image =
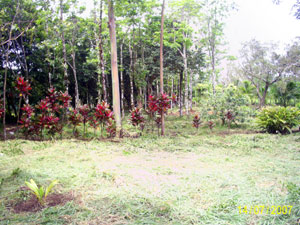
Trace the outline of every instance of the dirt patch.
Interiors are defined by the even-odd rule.
[[[41,205],[38,201],[36,197],[32,195],[31,198],[25,201],[22,201],[17,203],[12,206],[12,208],[16,213],[29,212],[36,212],[44,208],[52,207],[58,205],[63,205],[70,201],[74,199],[74,197],[73,195],[69,193],[65,194],[51,193],[53,194],[49,194],[44,205]]]

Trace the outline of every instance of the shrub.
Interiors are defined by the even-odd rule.
[[[259,128],[263,129],[269,133],[280,133],[282,134],[291,133],[291,130],[294,126],[299,125],[300,119],[300,112],[298,109],[291,107],[281,107],[277,106],[279,107],[269,107],[262,109],[262,110],[257,117],[256,122]]]

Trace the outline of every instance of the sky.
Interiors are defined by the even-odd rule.
[[[227,48],[230,55],[238,56],[239,51],[241,48],[241,43],[248,41],[254,38],[260,41],[265,42],[275,41],[282,47],[286,44],[290,43],[296,36],[300,36],[300,20],[296,20],[291,9],[296,0],[282,0],[281,5],[275,5],[272,0],[237,0],[235,1],[238,5],[238,11],[233,12],[226,22],[225,33],[226,40],[228,44]]]

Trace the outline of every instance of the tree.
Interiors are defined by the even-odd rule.
[[[295,67],[295,63],[299,65],[298,60],[290,60],[289,55],[280,55],[273,51],[277,46],[271,43],[269,44],[263,44],[258,41],[253,39],[251,41],[244,43],[241,52],[242,61],[241,64],[241,71],[245,78],[249,80],[256,88],[256,92],[258,97],[260,101],[259,108],[265,105],[266,98],[269,88],[284,77],[287,77],[291,75],[291,68]]]
[[[205,0],[203,8],[205,12],[204,17],[205,24],[202,28],[202,34],[204,38],[202,39],[202,43],[207,50],[208,54],[208,61],[210,66],[211,80],[213,92],[215,95],[215,89],[217,81],[217,67],[221,58],[220,57],[225,53],[221,51],[224,33],[224,24],[223,20],[229,15],[230,10],[234,9],[235,5],[227,1],[221,0],[210,1],[212,0]]]
[[[0,51],[5,54],[4,61],[2,66],[5,66],[4,78],[3,83],[3,132],[4,140],[6,140],[6,95],[8,68],[12,66],[9,60],[9,56],[11,53],[11,49],[13,46],[13,42],[17,40],[25,34],[31,26],[34,19],[29,20],[31,21],[26,21],[25,26],[22,20],[22,10],[21,6],[25,3],[21,0],[18,0],[15,4],[9,5],[9,1],[7,6],[4,6],[8,9],[5,11],[0,11],[0,21],[4,22],[0,27],[1,34],[0,35],[0,47],[1,47]],[[31,2],[28,3],[31,4]]]
[[[300,19],[300,0],[296,0],[296,1],[292,7],[293,12],[294,10],[294,16],[297,18],[295,19]],[[281,0],[273,0],[273,3],[278,4],[280,4]]]
[[[60,31],[61,38],[63,49],[62,47],[63,56],[63,60],[64,78],[64,85],[65,89],[69,95],[69,84],[67,66],[67,57],[66,46],[65,33],[64,29],[65,31],[64,17],[63,17],[66,6],[63,1],[64,0],[60,0],[60,4],[59,8],[60,12],[60,26],[61,24]]]
[[[161,25],[160,42],[160,92],[162,96],[164,94],[164,90],[163,73],[163,41],[164,23],[164,16],[165,0],[163,0],[162,6],[161,17]],[[161,135],[163,136],[165,132],[165,129],[164,114],[165,113],[162,109],[161,116]]]
[[[121,120],[120,101],[119,80],[118,73],[117,52],[116,31],[116,27],[114,15],[114,11],[113,0],[108,0],[108,11],[109,29],[110,33],[111,49],[111,63],[112,77],[113,97],[113,108],[116,121],[116,124],[117,132],[120,132],[121,126]]]

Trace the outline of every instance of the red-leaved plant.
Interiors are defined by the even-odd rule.
[[[167,111],[170,107],[170,101],[169,97],[165,94],[163,94],[158,97],[150,95],[148,101],[148,110],[147,112],[149,116],[149,118],[155,121],[159,130],[159,128],[161,125],[158,126],[158,124],[161,124],[161,117],[155,118],[156,111],[160,116],[162,113],[167,113]],[[152,125],[152,131],[153,129],[153,123]],[[156,122],[159,121],[160,121],[160,123]]]
[[[33,123],[32,118],[34,110],[34,108],[28,104],[25,104],[21,109],[23,113],[22,112],[22,116],[19,122],[21,125],[21,129],[22,129],[24,133],[26,138],[27,138],[30,132],[33,131]]]
[[[201,123],[202,123],[201,120],[200,116],[198,114],[194,116],[193,123],[193,128],[194,126],[197,130],[197,132]]]
[[[141,111],[143,110],[140,108],[134,108],[131,112],[131,114],[130,121],[133,126],[136,127],[140,126],[141,131],[143,131],[144,127],[144,123],[145,121],[144,116],[143,118]]]
[[[50,115],[45,117],[44,120],[45,118],[45,126],[48,131],[48,133],[52,135],[53,137],[55,134],[56,133],[60,133],[62,129],[61,125],[59,125],[59,118],[54,115],[55,114],[50,114]]]
[[[16,83],[16,88],[18,91],[21,97],[22,96],[28,95],[30,90],[32,89],[29,83],[29,82],[24,80],[24,77],[20,76],[22,77],[18,77]]]
[[[170,101],[169,97],[165,94],[164,94],[160,95],[160,96],[157,101],[158,112],[161,114],[161,112],[166,113],[167,111],[170,107]]]
[[[215,123],[211,120],[207,122],[209,128],[212,132],[212,130],[215,125]]]
[[[101,102],[101,103],[96,106],[94,115],[96,118],[98,122],[101,126],[101,135],[103,138],[103,133],[104,127],[108,121],[110,119],[114,119],[113,113],[109,108],[109,104],[108,104],[104,101]]]
[[[68,118],[69,122],[73,125],[73,133],[76,137],[76,128],[82,121],[82,117],[79,112],[75,109],[70,109],[69,113],[69,117]]]
[[[228,128],[232,127],[231,126],[231,124],[234,119],[234,115],[231,111],[227,111],[226,115],[225,113],[225,117],[227,120],[228,124]]]
[[[22,98],[25,98],[28,94],[29,96],[29,91],[32,89],[29,83],[29,82],[24,80],[24,77],[20,76],[22,77],[18,77],[16,81],[16,88],[19,93],[19,104],[18,108],[17,123],[17,127],[20,122],[20,116],[21,106]]]
[[[94,115],[92,115],[88,118],[89,124],[89,125],[93,127],[94,129],[94,136],[96,134],[96,130],[99,125],[98,121]]]
[[[88,105],[84,104],[86,105],[83,105],[79,107],[79,111],[82,117],[82,121],[84,126],[84,136],[86,133],[86,123],[88,122],[90,109],[89,109]]]

